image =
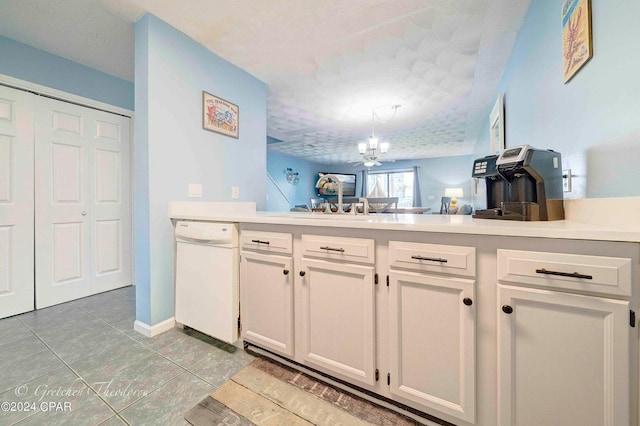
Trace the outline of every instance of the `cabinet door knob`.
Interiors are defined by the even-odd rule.
[[[509,305],[503,305],[502,307],[502,311],[507,314],[511,314],[513,312],[513,308]]]
[[[302,278],[303,277],[305,276],[305,271],[300,271],[299,274]]]
[[[469,306],[471,306],[473,303],[472,299],[467,297],[468,298],[464,298],[463,301],[464,305]]]
[[[284,269],[283,272],[284,275],[288,275],[290,271],[286,269]]]

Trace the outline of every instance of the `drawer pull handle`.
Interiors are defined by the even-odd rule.
[[[503,305],[502,307],[502,311],[507,314],[509,314],[513,313],[513,308],[509,305]]]
[[[343,248],[334,248],[326,246],[324,247],[320,247],[321,250],[334,251],[343,253],[346,250]]]
[[[464,298],[463,301],[464,305],[469,306],[471,306],[473,303],[472,299],[467,297],[468,298]]]
[[[447,263],[447,259],[439,258],[435,258],[425,257],[417,255],[414,255],[410,258],[417,260],[423,260],[437,262],[443,263]]]
[[[286,269],[284,269],[283,272],[284,275],[288,275],[290,271]]]
[[[251,242],[259,244],[263,244],[268,245],[271,243],[269,241],[255,240],[251,240]]]
[[[299,273],[300,276],[303,277],[305,276],[306,272],[301,270]]]
[[[535,272],[539,274],[542,274],[560,276],[577,278],[586,279],[593,279],[593,277],[594,276],[581,274],[576,272],[572,273],[561,272],[557,271],[549,271],[543,268],[541,269],[536,269]]]

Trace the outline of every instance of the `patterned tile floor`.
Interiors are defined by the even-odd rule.
[[[187,425],[183,415],[233,375],[255,359],[240,349],[227,345],[195,331],[174,329],[150,339],[134,331],[135,309],[135,290],[132,286],[5,319],[0,320],[0,425],[152,425]]]

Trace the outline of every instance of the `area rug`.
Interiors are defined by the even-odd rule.
[[[312,377],[266,358],[257,358],[197,405],[185,415],[185,420],[194,426],[217,425],[365,425],[416,426],[416,421],[327,384],[319,381]]]

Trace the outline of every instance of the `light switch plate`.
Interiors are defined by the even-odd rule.
[[[193,198],[201,198],[203,193],[203,191],[202,184],[196,183],[189,183],[188,186],[188,197]]]
[[[231,198],[234,199],[238,199],[239,197],[239,187],[237,186],[232,186],[231,194]]]

